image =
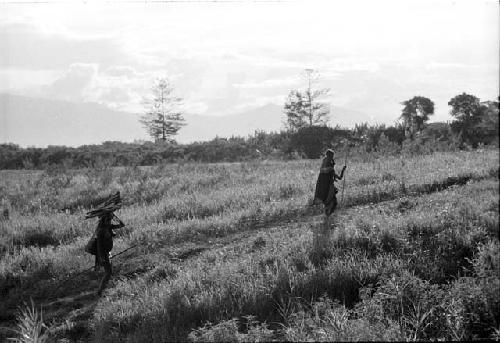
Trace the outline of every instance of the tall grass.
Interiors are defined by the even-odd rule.
[[[468,195],[478,192],[495,194],[499,182],[486,182],[423,197],[407,213],[410,221],[428,214],[422,211],[432,203],[436,211],[443,211],[449,197],[456,197],[457,211],[450,215],[456,225],[465,225],[469,231],[456,232],[471,255],[461,256],[437,256],[454,268],[451,274],[445,272],[449,269],[436,268],[436,276],[427,271],[423,272],[421,266],[430,266],[429,258],[432,254],[416,257],[408,253],[418,241],[397,213],[391,210],[399,205],[399,201],[365,209],[354,208],[342,214],[343,224],[339,223],[334,234],[336,243],[324,264],[316,265],[310,257],[312,236],[310,230],[301,223],[261,236],[265,249],[255,249],[255,241],[240,242],[229,248],[212,250],[183,266],[175,278],[148,284],[142,278],[120,284],[114,289],[120,294],[110,293],[109,301],[101,304],[96,312],[97,338],[112,342],[124,339],[158,341],[165,339],[182,339],[190,326],[201,325],[205,322],[222,323],[247,315],[255,315],[259,321],[286,323],[288,339],[305,337],[316,340],[319,336],[304,336],[296,332],[296,317],[308,303],[317,301],[323,294],[345,305],[350,317],[356,312],[364,320],[346,325],[346,330],[326,335],[324,340],[378,337],[369,330],[372,321],[376,321],[380,327],[393,333],[378,339],[416,339],[433,338],[453,339],[452,326],[461,324],[462,317],[451,320],[448,327],[432,327],[427,323],[440,322],[454,310],[467,311],[459,306],[453,307],[454,293],[455,286],[475,275],[474,266],[467,261],[483,250],[483,243],[495,239],[494,233],[481,225],[485,222],[473,220],[492,205],[493,197],[474,205],[469,202]],[[416,289],[401,299],[407,302],[401,311],[392,313],[394,306],[377,296],[396,291],[407,283]],[[384,213],[390,213],[387,228],[377,228],[378,219],[382,219]],[[378,213],[373,230],[367,230],[362,223],[372,217]],[[349,218],[363,218],[358,227],[350,227]],[[472,206],[469,217],[462,217],[460,209],[466,206]],[[490,317],[482,333],[490,332],[495,323]],[[484,298],[493,291],[478,287],[477,294]],[[114,329],[136,327],[122,336]],[[412,226],[425,228],[429,222],[420,221]],[[462,328],[462,336],[474,337],[472,332]],[[197,337],[209,337],[205,326],[204,333],[192,333]],[[490,213],[491,219],[498,226],[498,214]],[[115,338],[104,335],[111,329],[115,330]],[[369,331],[352,334],[360,326]],[[147,295],[141,295],[139,289],[148,289]],[[479,232],[483,239],[473,239]],[[348,238],[353,233],[359,238]],[[371,247],[379,250],[374,254]],[[222,329],[215,324],[214,330]],[[438,316],[437,309],[443,313]]]
[[[10,337],[7,341],[19,343],[42,343],[49,342],[49,334],[48,329],[43,320],[43,314],[41,310],[37,310],[32,300],[31,301],[31,305],[24,304],[24,308],[20,308],[17,317],[17,328],[11,331],[16,337]]]
[[[312,234],[323,226],[320,209],[307,206],[313,193],[320,161],[264,162],[204,165],[184,164],[153,167],[37,172],[31,174],[3,172],[0,184],[4,206],[9,208],[9,219],[0,221],[0,293],[5,300],[0,307],[0,312],[9,313],[28,296],[43,301],[72,292],[86,291],[95,284],[84,282],[91,274],[83,274],[58,289],[56,285],[92,264],[91,256],[83,253],[83,247],[94,228],[95,222],[82,220],[84,213],[100,198],[117,191],[122,191],[126,204],[118,215],[128,224],[116,241],[114,252],[139,243],[138,248],[115,262],[115,281],[97,305],[90,326],[96,340],[107,342],[129,341],[206,340],[228,337],[237,340],[272,339],[299,340],[414,339],[468,337],[493,333],[498,314],[491,305],[489,289],[493,289],[499,275],[489,275],[488,259],[498,239],[498,152],[486,150],[478,152],[437,153],[404,160],[394,157],[348,165],[344,205],[336,214],[330,249],[318,255],[315,251]],[[440,294],[419,312],[390,312],[377,290],[392,291],[409,280],[424,293]],[[430,329],[422,315],[447,307],[448,317],[425,317],[435,319],[452,318],[448,327]],[[483,305],[450,295],[453,289],[464,295],[467,288],[474,289]],[[473,326],[477,315],[486,320],[484,327]],[[484,315],[484,305],[493,315]],[[411,298],[410,304],[422,301]],[[388,335],[376,334],[383,329]]]

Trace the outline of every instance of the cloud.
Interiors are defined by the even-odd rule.
[[[199,114],[207,113],[206,112],[208,108],[208,107],[207,103],[199,101],[197,102],[190,102],[187,104],[185,104],[184,109],[186,113]]]
[[[438,5],[418,1],[373,3],[368,1],[357,2],[275,3],[211,4],[172,6],[140,5],[99,8],[99,16],[95,15],[95,8],[88,6],[72,7],[69,15],[41,9],[31,10],[26,7],[19,11],[27,20],[9,14],[6,20],[17,20],[24,23],[0,23],[0,78],[7,78],[6,86],[0,84],[1,89],[25,87],[27,95],[32,91],[28,86],[30,76],[37,80],[30,87],[43,88],[45,97],[62,98],[74,101],[93,101],[129,111],[141,111],[141,99],[149,94],[152,81],[157,76],[170,77],[177,95],[184,98],[187,111],[212,115],[234,113],[270,102],[281,105],[290,89],[303,89],[307,82],[299,75],[308,67],[317,69],[322,77],[315,86],[332,88],[332,103],[366,112],[383,118],[394,118],[400,111],[400,102],[416,94],[444,99],[456,91],[477,91],[477,96],[498,90],[498,33],[491,31],[491,24],[498,24],[498,17],[489,10],[494,7],[477,4],[464,6],[444,0]]]
[[[426,67],[426,69],[432,70],[433,69],[456,69],[471,68],[475,67],[475,66],[462,63],[444,62],[439,62],[433,61],[429,63],[428,63]]]
[[[282,87],[288,87],[296,85],[298,82],[298,77],[288,77],[281,79],[269,79],[258,82],[249,82],[237,84],[233,85],[237,88],[246,89],[264,89]]]
[[[102,92],[99,98],[101,101],[99,102],[103,102],[114,108],[120,108],[125,104],[131,101],[131,96],[127,90],[118,88],[111,88]]]
[[[262,97],[256,98],[251,101],[243,103],[237,104],[239,105],[234,106],[233,111],[237,113],[240,112],[246,111],[252,109],[261,107],[265,106],[269,104],[279,105],[283,105],[285,98],[283,95],[274,95],[276,96],[272,96]]]
[[[137,72],[134,68],[127,66],[114,66],[107,68],[104,72],[107,74],[111,76],[118,77],[122,76],[129,77],[134,77],[141,76],[144,74]]]
[[[50,96],[54,96],[59,99],[73,101],[86,101],[86,94],[91,93],[90,87],[98,72],[98,67],[96,64],[76,63],[71,65],[67,71],[50,85],[42,89],[42,93],[45,93]]]
[[[94,79],[92,85],[88,100],[93,101],[117,108],[134,111],[141,105],[142,99],[148,92],[154,78],[154,75],[150,73],[142,73],[129,66],[122,66],[118,68],[107,69],[103,72],[99,72]]]
[[[91,63],[73,63],[64,71],[59,73],[58,77],[43,85],[36,85],[24,89],[22,93],[44,98],[62,100],[73,102],[94,102],[106,105],[111,108],[134,112],[142,109],[142,99],[148,92],[155,74],[147,73],[140,73],[130,66],[123,66],[115,68],[107,68],[103,70],[97,64]]]
[[[23,90],[33,87],[39,87],[52,82],[60,76],[60,72],[51,70],[29,70],[9,69],[7,70],[0,70],[0,91],[14,93],[23,93]]]
[[[103,37],[85,38],[72,37],[61,33],[48,32],[35,25],[24,23],[7,23],[0,26],[0,69],[14,68],[35,70],[44,69],[48,70],[63,69],[74,63],[96,63],[103,66],[110,65],[126,61],[127,57],[118,42],[110,38]]]

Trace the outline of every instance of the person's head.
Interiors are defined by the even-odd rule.
[[[330,159],[333,159],[334,155],[334,150],[330,149],[327,149],[325,153],[325,156]]]
[[[111,221],[113,217],[112,213],[105,213],[100,217],[99,222],[101,224],[109,224]]]

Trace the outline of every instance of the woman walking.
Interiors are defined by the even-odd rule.
[[[114,216],[112,212],[109,212],[104,214],[100,217],[98,225],[95,232],[96,242],[95,269],[96,273],[101,265],[104,269],[105,273],[100,282],[99,288],[96,295],[100,296],[112,274],[112,268],[109,256],[109,254],[113,247],[113,238],[116,234],[112,231],[115,229],[121,228],[125,226],[121,220]],[[112,224],[112,219],[117,218],[120,224]]]
[[[328,149],[326,152],[321,165],[320,172],[317,180],[314,199],[314,204],[323,203],[325,210],[325,214],[327,217],[331,215],[337,206],[337,200],[336,195],[339,190],[335,187],[334,182],[343,178],[344,173],[346,166],[344,165],[339,176],[335,171],[335,162],[334,157],[335,153],[332,149]]]

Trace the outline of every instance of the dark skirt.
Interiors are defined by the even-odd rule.
[[[333,172],[329,172],[331,173],[320,173],[317,180],[314,198],[316,199],[320,199],[324,204],[327,200],[330,188],[333,182]]]

